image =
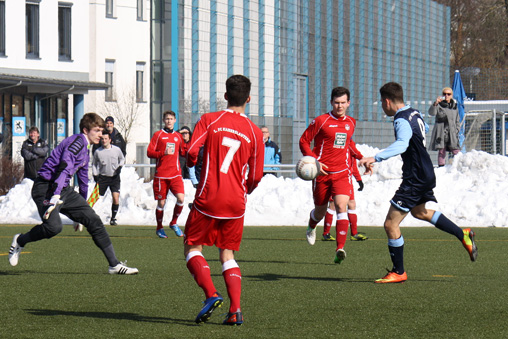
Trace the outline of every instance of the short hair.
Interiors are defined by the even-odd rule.
[[[176,113],[173,111],[170,110],[163,112],[163,119],[165,119],[167,115],[171,115],[172,116],[176,119]]]
[[[33,126],[29,129],[29,133],[34,132],[36,132],[40,134],[38,127],[34,126]]]
[[[444,92],[445,90],[449,90],[452,94],[453,96],[453,89],[449,87],[445,87],[441,90]]]
[[[332,102],[335,98],[340,97],[344,95],[347,95],[347,100],[350,101],[350,92],[347,88],[343,87],[336,87],[332,89],[331,96],[331,100]]]
[[[80,128],[80,132],[83,133],[85,128],[90,131],[92,128],[97,127],[105,128],[105,123],[104,119],[97,114],[92,112],[85,114],[80,121],[79,128]]]
[[[103,136],[107,135],[111,140],[111,134],[108,130],[104,129],[103,133],[102,131],[102,136]]]
[[[382,99],[388,99],[396,103],[402,103],[404,102],[403,93],[403,89],[401,85],[395,82],[388,82],[381,87],[379,91]]]
[[[251,81],[246,77],[242,75],[233,75],[227,79],[226,84],[226,91],[228,103],[229,106],[243,106],[246,102],[250,94],[251,86]]]

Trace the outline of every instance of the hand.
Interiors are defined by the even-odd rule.
[[[358,191],[362,191],[364,187],[363,181],[361,180],[357,181],[357,182],[359,185]]]
[[[317,175],[328,175],[328,172],[325,171],[324,168],[328,168],[328,166],[320,162],[319,161],[320,167],[320,173]]]
[[[375,158],[373,157],[363,157],[359,162],[359,166],[364,166],[366,169],[364,173],[364,174],[368,174],[372,175],[373,172],[372,171],[373,163],[375,162]]]
[[[61,201],[60,199],[60,195],[53,195],[47,205],[48,207],[46,211],[43,216],[44,219],[49,219],[50,215],[55,208],[59,205],[63,203],[62,199]]]

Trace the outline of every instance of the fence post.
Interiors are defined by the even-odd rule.
[[[497,153],[496,134],[496,127],[497,129],[496,122],[496,109],[493,109],[492,130],[492,140],[493,150],[492,154],[496,154]]]

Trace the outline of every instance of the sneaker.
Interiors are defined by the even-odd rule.
[[[19,256],[21,252],[23,249],[23,247],[19,246],[17,240],[21,233],[19,234],[14,235],[9,252],[8,256],[9,262],[12,266],[16,266],[18,264]]]
[[[161,228],[161,229],[156,230],[156,233],[159,238],[168,238],[166,234],[165,233],[164,229]]]
[[[341,263],[346,257],[346,251],[345,253],[344,249],[339,249],[336,251],[336,255],[334,259],[334,262],[338,264],[342,264]]]
[[[335,241],[336,239],[329,233],[325,234],[323,234],[322,239],[324,241]]]
[[[183,233],[176,223],[175,225],[171,225],[170,228],[174,231],[176,236],[179,237],[183,237]]]
[[[124,263],[120,262],[120,263],[113,267],[109,266],[109,271],[108,269],[109,274],[132,275],[137,274],[139,272],[137,268],[133,268],[127,267]]]
[[[375,280],[375,283],[401,283],[407,280],[407,275],[405,271],[403,274],[399,274],[395,272],[391,271],[389,271],[383,278]]]
[[[308,227],[306,233],[307,242],[311,245],[313,245],[315,244],[316,236],[316,231],[315,227],[313,230],[311,227]]]
[[[232,313],[229,312],[226,317],[227,318],[223,321],[223,325],[227,325],[234,326],[238,325],[238,326],[243,324],[243,317],[242,312],[238,312]]]
[[[110,221],[110,225],[114,226],[118,225],[116,219],[114,218],[113,217]]]
[[[213,296],[209,298],[208,298],[204,301],[204,305],[201,310],[198,314],[195,320],[196,323],[206,322],[211,316],[213,312],[216,308],[221,307],[223,303],[223,297],[217,292],[215,292]]]
[[[465,247],[469,254],[471,261],[476,261],[478,253],[476,244],[474,240],[475,234],[470,228],[467,228],[463,230],[464,234],[464,237],[462,241],[463,246]]]
[[[359,232],[355,235],[351,235],[350,238],[351,241],[363,241],[368,239],[368,237],[363,232]]]

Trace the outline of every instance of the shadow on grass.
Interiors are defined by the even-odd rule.
[[[61,310],[39,309],[25,309],[24,311],[30,314],[38,316],[67,316],[91,318],[106,319],[135,321],[140,322],[163,323],[170,323],[191,326],[199,326],[194,321],[187,319],[177,319],[161,317],[154,317],[146,316],[134,313],[95,312],[87,311],[65,311]]]
[[[255,281],[270,281],[289,280],[300,280],[321,281],[344,282],[355,283],[362,282],[366,282],[370,283],[374,281],[368,278],[363,279],[361,278],[346,278],[324,277],[320,277],[298,276],[292,276],[279,274],[269,273],[263,273],[265,274],[253,275],[243,275],[243,277],[252,279]]]

